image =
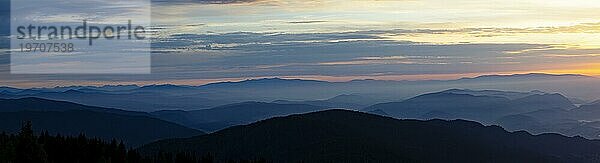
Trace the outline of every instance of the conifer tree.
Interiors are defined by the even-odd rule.
[[[16,149],[16,161],[20,163],[32,163],[34,162],[39,163],[43,163],[47,162],[46,154],[42,147],[38,144],[33,132],[31,121],[27,121],[23,123],[23,125],[18,136],[18,143]]]

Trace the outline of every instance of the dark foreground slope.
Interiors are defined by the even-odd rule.
[[[76,136],[82,133],[88,136],[108,140],[115,139],[124,141],[127,145],[136,146],[162,139],[196,136],[204,133],[200,131],[192,129],[170,122],[151,117],[147,113],[127,111],[82,105],[66,102],[55,101],[36,98],[26,98],[22,99],[4,99],[0,100],[0,132],[16,133],[21,125],[25,121],[31,121],[36,127],[36,134],[43,130],[47,131],[51,134],[59,134],[63,135]]]
[[[276,162],[598,162],[600,157],[600,142],[587,140],[582,138],[572,138],[554,134],[532,135],[525,132],[508,132],[499,127],[493,126],[484,126],[478,123],[460,120],[449,121],[437,120],[426,121],[412,120],[401,120],[352,111],[338,110],[324,111],[270,119],[247,125],[233,127],[206,135],[183,139],[173,139],[160,141],[143,146],[138,150],[145,155],[151,155],[160,151],[167,152],[179,152],[186,151],[200,154],[211,153],[215,155],[217,159],[247,159],[262,158]]]

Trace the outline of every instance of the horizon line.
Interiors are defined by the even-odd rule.
[[[227,83],[235,83],[247,81],[267,79],[300,80],[339,83],[358,81],[362,81],[366,80],[399,82],[404,81],[408,82],[413,81],[447,81],[482,78],[480,77],[500,76],[505,77],[509,76],[528,75],[541,75],[564,76],[576,76],[596,78],[596,76],[590,75],[571,73],[556,73],[534,72],[526,72],[524,73],[496,73],[492,74],[482,73],[443,74],[428,74],[406,75],[390,75],[368,76],[320,76],[316,75],[296,76],[268,76],[252,77],[230,78],[204,79],[187,79],[164,81],[157,80],[153,81],[104,81],[106,82],[81,81],[63,85],[33,86],[22,86],[6,84],[1,84],[0,87],[5,87],[25,89],[39,89],[58,88],[84,86],[98,87],[109,86],[135,86],[140,87],[165,85],[186,86],[203,86],[212,84]],[[39,83],[47,83],[47,81],[43,81]],[[61,83],[65,83],[65,81],[60,81]],[[435,77],[433,78],[425,78],[427,77]]]

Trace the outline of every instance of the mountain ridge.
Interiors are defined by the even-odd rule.
[[[193,87],[197,87],[212,86],[222,84],[234,85],[238,84],[251,83],[261,83],[284,82],[304,82],[327,83],[346,83],[356,81],[369,81],[392,82],[402,82],[411,81],[415,82],[432,81],[449,81],[471,79],[499,78],[529,77],[575,77],[596,78],[594,77],[585,75],[577,74],[561,74],[539,73],[527,73],[525,74],[495,75],[482,75],[474,77],[465,77],[457,79],[443,80],[388,80],[366,79],[360,79],[352,80],[344,82],[331,82],[323,80],[318,80],[295,78],[278,78],[280,77],[264,78],[248,79],[237,81],[226,81],[216,82],[199,85],[188,85],[166,84],[134,85],[136,84],[128,85],[113,85],[91,86],[85,86],[79,85],[67,86],[47,87],[25,88],[20,88],[10,87],[6,86],[0,87],[0,90],[5,90],[9,89],[14,90],[22,90],[26,89],[41,90],[66,90],[86,88],[95,89],[101,89],[125,87],[133,88],[154,87],[179,86]]]
[[[25,121],[30,121],[40,128],[54,134],[58,134],[74,136],[83,133],[89,136],[101,138],[105,140],[117,139],[122,140],[127,144],[131,146],[137,146],[157,140],[165,138],[182,137],[186,137],[204,134],[203,132],[170,122],[156,118],[147,113],[127,111],[122,110],[83,105],[69,102],[49,100],[29,97],[31,98],[13,99],[0,99],[0,131],[14,133],[18,131],[18,127]]]
[[[592,162],[599,158],[600,142],[588,140],[578,137],[567,137],[555,134],[532,135],[526,132],[508,132],[497,126],[484,126],[475,122],[460,120],[447,121],[443,120],[431,120],[427,121],[413,120],[401,120],[353,111],[335,109],[268,119],[251,124],[232,127],[206,135],[188,138],[163,140],[142,146],[137,150],[144,154],[150,154],[161,151],[166,152],[176,152],[185,151],[200,154],[209,153],[214,154],[217,159],[246,159],[261,158],[275,162],[395,162],[401,161],[436,162],[487,162],[492,161],[513,162]]]
[[[273,117],[316,111],[327,109],[326,107],[301,104],[282,104],[250,101],[248,102],[244,102],[224,105],[208,109],[188,111],[161,111],[150,113],[155,116],[162,119],[178,123],[190,127],[199,129],[210,132],[219,130],[220,129],[236,125],[245,124]]]

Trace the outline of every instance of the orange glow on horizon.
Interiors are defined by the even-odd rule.
[[[565,69],[560,69],[544,70],[540,72],[542,72],[552,74],[578,74],[590,76],[600,76],[600,63],[595,63],[591,64],[585,64],[573,66],[570,67]]]

